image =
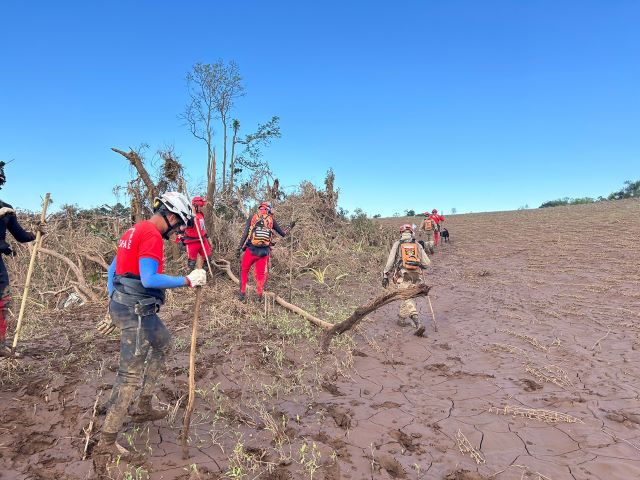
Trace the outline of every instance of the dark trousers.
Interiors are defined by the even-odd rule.
[[[136,389],[142,379],[141,396],[151,396],[164,370],[167,355],[171,347],[171,335],[156,313],[142,318],[142,328],[138,333],[138,317],[134,312],[133,308],[111,301],[109,307],[112,321],[121,331],[120,358],[119,367],[109,403],[109,408],[102,431],[110,433],[117,433],[120,429]],[[136,344],[138,352],[136,356]]]

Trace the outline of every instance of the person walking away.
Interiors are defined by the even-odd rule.
[[[261,301],[268,274],[268,262],[271,251],[273,232],[277,233],[282,237],[286,236],[295,223],[290,224],[284,231],[279,225],[273,215],[271,202],[262,202],[259,206],[257,212],[247,220],[241,240],[236,252],[236,258],[242,256],[239,300],[244,301],[246,297],[246,290],[249,272],[253,265],[256,284],[257,301]]]
[[[168,240],[171,234],[193,224],[194,218],[189,200],[185,195],[177,192],[167,192],[154,201],[154,213],[150,219],[138,223],[125,232],[118,243],[117,253],[108,270],[109,314],[110,318],[99,323],[98,330],[107,335],[117,326],[121,331],[119,368],[109,401],[106,406],[107,414],[101,430],[100,440],[94,451],[94,458],[126,458],[131,453],[117,443],[116,438],[121,427],[137,386],[142,383],[134,420],[141,421],[152,421],[165,417],[167,412],[154,410],[151,405],[152,395],[163,371],[170,347],[171,335],[157,314],[164,302],[166,289],[187,286],[194,287],[206,284],[206,272],[202,269],[195,269],[186,277],[164,275],[163,270],[164,247],[162,239]]]
[[[441,215],[439,215],[437,209],[433,208],[432,213],[429,218],[431,218],[435,224],[434,235],[434,244],[437,248],[439,241],[439,232],[441,227],[441,223],[444,222],[445,218]]]
[[[192,203],[195,214],[194,225],[185,229],[184,234],[181,239],[186,248],[188,257],[187,264],[188,271],[194,270],[196,264],[198,255],[208,258],[210,264],[214,263],[211,257],[211,248],[206,230],[204,218],[204,208],[206,204],[206,200],[202,196],[197,196],[192,199]],[[199,232],[202,237],[202,245],[200,241]]]
[[[425,217],[421,223],[419,230],[419,233],[422,239],[425,243],[425,250],[428,250],[430,254],[434,254],[434,245],[435,221],[431,218],[429,212],[422,213]]]
[[[11,205],[0,200],[0,357],[9,357],[13,356],[11,346],[7,344],[6,340],[7,326],[7,314],[11,300],[9,289],[10,282],[7,269],[3,259],[3,255],[15,255],[6,239],[7,230],[11,233],[15,240],[21,243],[27,243],[35,240],[36,235],[23,229],[18,220],[15,211]],[[6,182],[6,178],[4,170],[5,162],[0,162],[0,190]],[[44,235],[44,226],[39,224],[37,229]]]
[[[415,239],[413,226],[409,224],[405,224],[400,227],[400,239],[393,244],[384,268],[382,284],[384,288],[389,288],[389,275],[396,289],[403,290],[415,285],[422,283],[421,270],[426,268],[431,262],[423,248]],[[418,313],[414,299],[407,299],[400,305],[398,325],[407,326],[406,318],[410,319],[416,329],[415,334],[422,337],[426,329],[425,325],[420,323],[418,319]]]

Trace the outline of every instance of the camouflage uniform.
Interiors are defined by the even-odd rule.
[[[435,222],[429,218],[425,218],[422,222],[419,231],[419,236],[421,240],[425,241],[425,245],[432,251],[434,246],[434,236]],[[431,224],[431,228],[427,228],[427,223],[429,220]]]
[[[402,241],[415,241],[411,235],[407,233],[403,233],[400,240],[396,241],[393,245],[389,254],[383,273],[385,277],[392,273],[392,281],[397,289],[403,290],[415,285],[422,283],[422,277],[421,270],[407,270],[398,266],[401,262],[401,255],[399,246]],[[401,304],[399,312],[400,322],[402,326],[407,318],[417,318],[418,313],[414,299],[407,299]],[[430,260],[421,245],[417,244],[421,262],[426,265],[430,265]],[[394,288],[390,284],[390,288]]]

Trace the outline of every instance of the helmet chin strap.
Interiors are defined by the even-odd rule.
[[[169,236],[172,231],[180,225],[172,225],[169,221],[166,215],[163,212],[162,216],[167,226],[167,231],[162,234],[162,236],[165,240],[169,240]]]

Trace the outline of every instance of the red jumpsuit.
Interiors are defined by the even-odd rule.
[[[434,246],[438,246],[439,238],[439,229],[440,223],[444,221],[445,220],[443,216],[438,214],[432,214],[428,217],[430,218],[434,221],[437,227],[434,231]]]
[[[188,265],[193,268],[197,259],[198,254],[204,257],[210,257],[211,251],[204,220],[204,213],[198,212],[195,217],[195,222],[194,227],[185,229],[182,241],[186,245],[188,260]],[[199,238],[198,231],[200,232],[204,246],[204,251]]]
[[[254,265],[254,276],[256,283],[256,292],[258,296],[262,296],[268,273],[268,265],[271,247],[267,246],[256,247],[247,241],[251,225],[252,217],[247,220],[239,248],[246,248],[242,257],[241,266],[240,291],[244,294],[246,290],[250,268]],[[287,234],[278,224],[274,218],[272,229],[281,236],[283,237]]]

